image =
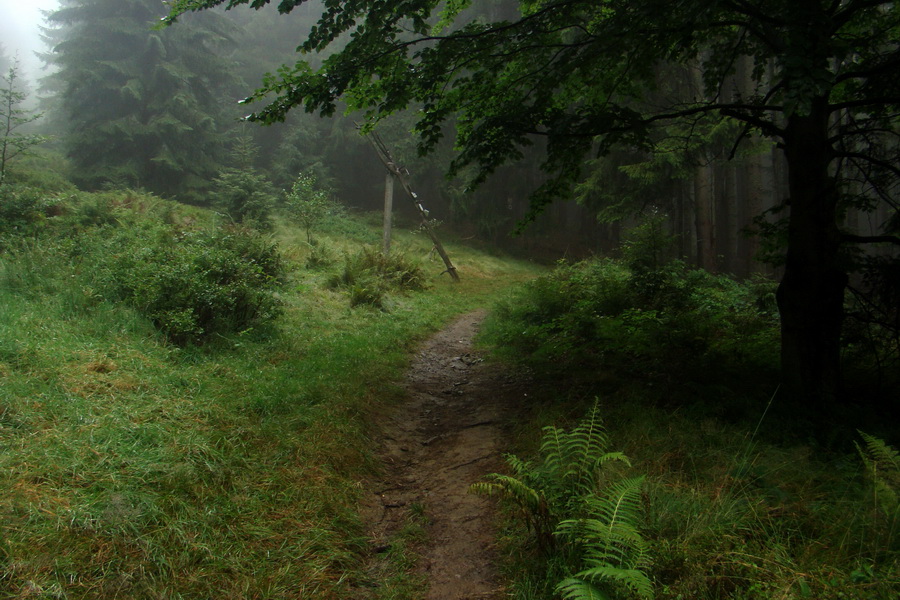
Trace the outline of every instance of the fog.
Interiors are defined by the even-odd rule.
[[[0,42],[6,54],[11,58],[18,54],[25,76],[32,81],[39,76],[42,63],[35,53],[46,50],[40,38],[39,26],[43,23],[42,11],[52,10],[58,7],[58,0],[29,0],[25,2],[21,0],[0,0]]]

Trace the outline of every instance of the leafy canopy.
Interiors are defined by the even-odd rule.
[[[423,107],[417,126],[422,152],[432,149],[443,134],[444,122],[456,114],[459,154],[452,168],[476,165],[478,182],[502,163],[519,158],[536,137],[547,138],[546,170],[555,175],[538,196],[546,199],[566,191],[581,173],[581,158],[619,143],[646,148],[653,125],[676,119],[696,119],[710,113],[727,115],[769,136],[782,138],[785,119],[808,113],[824,100],[830,112],[847,116],[833,141],[848,159],[864,153],[848,149],[875,143],[876,132],[890,130],[890,121],[900,103],[900,90],[891,74],[900,63],[900,7],[897,2],[869,0],[678,0],[521,0],[518,19],[492,21],[466,19],[468,1],[409,0],[387,3],[370,0],[326,1],[323,15],[299,50],[306,54],[323,50],[348,31],[351,41],[315,71],[303,59],[268,76],[249,101],[267,100],[268,104],[249,118],[267,123],[282,120],[292,107],[332,114],[340,97],[375,120],[416,103]],[[700,66],[706,89],[696,98],[653,96],[662,64]],[[755,93],[725,101],[722,87],[741,55],[753,57]],[[261,9],[269,0],[175,0],[169,22],[184,12],[224,5],[227,9],[244,3]],[[278,10],[285,13],[302,4],[303,0],[278,2]],[[892,170],[883,156],[865,167]]]

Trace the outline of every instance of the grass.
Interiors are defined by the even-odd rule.
[[[361,481],[376,468],[369,439],[371,417],[402,395],[396,384],[416,344],[455,315],[487,304],[507,285],[534,276],[535,268],[448,244],[463,281],[454,285],[425,259],[430,248],[421,237],[398,232],[394,245],[424,265],[430,287],[427,291],[389,295],[384,309],[351,308],[346,292],[324,289],[327,270],[304,268],[310,250],[303,232],[279,224],[276,234],[293,269],[280,295],[286,311],[273,328],[221,337],[203,347],[174,348],[136,311],[94,297],[82,283],[82,269],[51,248],[54,238],[48,236],[13,254],[0,255],[0,490],[0,598],[347,598],[367,575],[360,571],[368,544],[356,510]],[[361,222],[349,220],[313,235],[337,257],[379,235]],[[397,589],[413,584],[397,576]]]
[[[900,590],[900,544],[896,506],[891,517],[872,497],[872,490],[864,478],[862,460],[853,452],[823,452],[814,444],[798,441],[792,444],[768,442],[762,430],[779,427],[777,423],[762,421],[760,437],[751,436],[752,430],[713,417],[699,418],[689,412],[657,407],[636,396],[608,394],[600,400],[605,422],[609,424],[611,443],[632,459],[632,473],[645,475],[643,536],[649,541],[656,598],[661,600],[780,599],[825,599],[892,600]],[[519,600],[546,600],[557,582],[568,576],[557,557],[539,552],[533,539],[510,514],[500,521],[510,597]],[[530,401],[520,421],[515,452],[520,456],[533,457],[540,425],[570,423],[585,415],[588,399],[559,399],[559,380],[551,388],[536,385],[529,394]]]
[[[892,516],[874,501],[859,455],[851,449],[837,452],[807,441],[785,442],[778,421],[765,416],[754,436],[755,423],[733,423],[688,407],[660,407],[627,383],[616,391],[607,390],[600,400],[601,412],[609,428],[612,446],[623,451],[633,462],[632,474],[645,474],[643,535],[649,540],[656,597],[661,600],[780,599],[842,599],[892,600],[900,590],[900,539],[896,506]],[[556,583],[566,576],[553,556],[538,552],[529,536],[510,515],[501,519],[501,546],[505,548],[505,571],[510,580],[510,596],[517,600],[545,600]],[[528,458],[535,455],[540,426],[575,422],[585,415],[594,398],[561,395],[565,386],[558,379],[549,384],[536,380],[517,423],[516,454]]]

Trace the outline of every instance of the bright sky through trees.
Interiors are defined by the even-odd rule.
[[[19,57],[27,79],[35,80],[42,63],[35,55],[35,51],[41,51],[45,49],[39,37],[39,27],[43,22],[42,11],[55,9],[58,5],[58,0],[0,0],[0,43],[11,59],[18,51]]]

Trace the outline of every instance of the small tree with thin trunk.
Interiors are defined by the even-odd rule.
[[[44,142],[46,137],[40,135],[23,133],[21,128],[41,118],[42,114],[21,107],[27,96],[20,83],[19,64],[18,58],[14,58],[6,74],[2,76],[2,87],[0,87],[0,149],[0,184],[5,182],[10,162],[14,159],[28,153],[31,148]]]
[[[285,195],[285,204],[289,217],[303,226],[306,232],[308,243],[312,244],[311,230],[331,212],[335,209],[335,204],[329,197],[328,191],[318,188],[315,176],[311,174],[301,174],[294,183],[291,190]]]

